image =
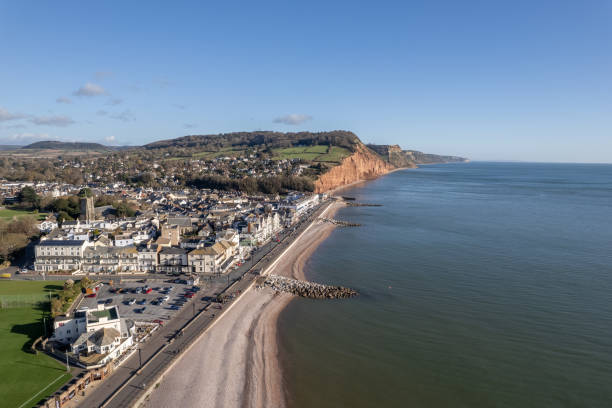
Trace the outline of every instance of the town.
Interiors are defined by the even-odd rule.
[[[162,331],[182,330],[181,316],[196,316],[198,312],[211,314],[241,291],[232,285],[245,285],[251,281],[241,279],[245,273],[266,260],[266,255],[294,233],[303,221],[330,199],[326,194],[288,192],[283,195],[260,195],[204,189],[155,189],[120,185],[104,188],[54,183],[4,183],[0,185],[5,205],[13,208],[26,207],[35,202],[67,199],[72,202],[71,212],[62,216],[57,212],[37,213],[36,227],[39,231],[13,261],[22,266],[3,269],[13,271],[13,278],[21,280],[65,281],[62,293],[51,301],[52,321],[48,337],[38,339],[32,346],[32,351],[43,351],[60,361],[85,370],[59,391],[41,406],[73,406],[83,397],[85,388],[103,379],[139,350],[139,346]],[[123,204],[129,211],[119,211]]]

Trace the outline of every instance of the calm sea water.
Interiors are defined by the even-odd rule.
[[[337,301],[317,301],[297,299],[280,315],[281,343],[292,407],[612,407],[612,165],[486,163],[429,165],[419,169],[396,172],[345,192],[362,202],[379,203],[384,207],[344,208],[337,217],[364,224],[361,228],[337,229],[307,263],[307,276],[312,280],[349,286],[362,292],[357,299]]]

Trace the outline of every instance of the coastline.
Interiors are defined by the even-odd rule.
[[[145,403],[146,407],[160,408],[169,406],[228,407],[257,407],[266,406],[283,407],[287,406],[283,376],[279,356],[278,333],[278,316],[294,297],[287,294],[278,294],[269,289],[256,290],[252,288],[243,294],[236,304],[221,317],[217,325],[202,336],[169,371],[162,382],[154,390]],[[318,223],[314,220],[266,272],[304,280],[303,265],[316,249],[335,229],[335,225],[328,223]],[[322,212],[322,216],[332,217],[343,204],[334,201]]]

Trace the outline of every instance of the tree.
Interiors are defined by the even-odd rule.
[[[63,307],[61,300],[57,298],[53,298],[51,302],[51,312],[52,316],[56,316],[62,313],[62,305]]]
[[[92,283],[91,279],[90,279],[86,276],[85,276],[81,279],[80,284],[81,288],[85,289],[89,287]]]
[[[61,227],[65,221],[69,221],[74,219],[65,211],[60,211],[57,216],[58,226]]]
[[[26,186],[19,192],[18,196],[18,200],[23,204],[25,204],[34,209],[40,208],[40,198],[36,192],[32,187]]]
[[[115,209],[116,213],[117,216],[121,218],[126,217],[133,217],[136,212],[126,201],[123,201],[116,203],[113,205]]]
[[[88,197],[93,197],[93,194],[90,188],[86,187],[84,188],[83,188],[79,191],[78,196],[81,198],[86,198],[84,197],[90,198]]]

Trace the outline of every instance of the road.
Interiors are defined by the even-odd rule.
[[[216,320],[220,315],[236,298],[223,305],[221,310],[217,309],[217,304],[202,300],[202,292],[193,302],[194,306],[188,305],[145,343],[140,345],[140,351],[129,358],[107,379],[86,395],[79,405],[83,407],[104,407],[123,408],[128,407],[138,399],[147,387],[153,383],[170,363],[179,356],[181,352]],[[306,218],[279,235],[280,242],[272,241],[260,248],[246,264],[225,276],[216,279],[227,279],[228,284],[221,293],[230,294],[243,292],[259,275],[247,272],[254,270],[265,270],[320,213],[327,205],[323,204]],[[140,358],[143,365],[140,369]]]

